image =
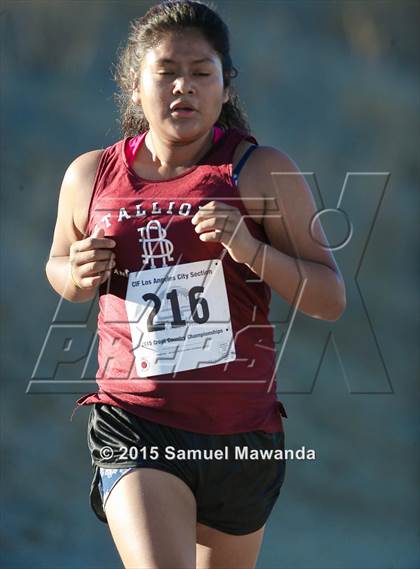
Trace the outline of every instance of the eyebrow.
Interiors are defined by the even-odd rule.
[[[173,60],[168,58],[161,58],[156,60],[156,64],[163,64],[167,63],[172,64],[177,62]],[[206,57],[205,58],[197,59],[198,60],[193,60],[192,63],[203,63],[205,62],[214,63],[213,59]]]

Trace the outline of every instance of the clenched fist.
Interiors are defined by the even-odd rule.
[[[104,237],[104,228],[95,228],[90,236],[82,240],[74,242],[71,246],[69,255],[71,275],[75,285],[81,289],[86,289],[95,288],[101,285],[110,277],[112,268],[115,266],[115,254],[112,250],[116,244],[114,240]]]

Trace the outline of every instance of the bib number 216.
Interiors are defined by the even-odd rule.
[[[218,258],[188,263],[178,264],[170,267],[170,275],[167,267],[150,269],[146,271],[129,273],[125,302],[137,372],[139,377],[148,377],[189,370],[225,363],[236,359],[229,305],[222,263]]]
[[[209,307],[206,298],[197,296],[204,291],[204,286],[193,286],[188,293],[189,304],[193,321],[198,324],[206,323],[209,319]],[[152,301],[154,305],[146,321],[147,331],[152,332],[160,331],[165,329],[165,322],[157,323],[153,323],[155,317],[157,317],[162,304],[159,296],[150,292],[141,296],[145,302]],[[187,321],[182,318],[178,294],[178,289],[174,289],[165,295],[171,306],[173,319],[170,322],[172,328],[184,327]],[[201,317],[197,311],[198,307],[201,307]]]

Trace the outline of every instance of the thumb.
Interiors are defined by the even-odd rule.
[[[91,235],[91,237],[96,237],[100,238],[104,237],[104,229],[95,225],[94,229]]]

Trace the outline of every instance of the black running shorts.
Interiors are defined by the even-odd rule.
[[[242,535],[257,531],[265,524],[279,496],[285,475],[284,432],[268,433],[260,430],[226,435],[210,435],[179,429],[143,419],[113,405],[94,403],[91,409],[88,422],[87,437],[94,472],[90,492],[90,506],[101,522],[107,523],[103,501],[105,483],[113,478],[113,488],[117,480],[131,467],[142,467],[159,469],[176,475],[187,484],[195,496],[197,505],[197,521],[229,534]],[[109,470],[103,478],[104,469]],[[109,485],[106,497],[111,489]]]

